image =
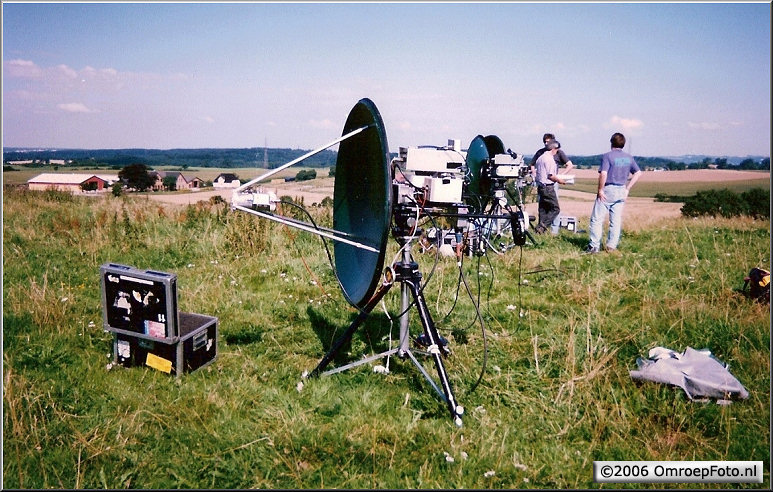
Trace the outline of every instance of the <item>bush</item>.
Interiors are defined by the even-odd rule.
[[[302,170],[297,173],[296,178],[297,181],[311,180],[316,178],[317,174],[315,170]]]
[[[756,188],[740,194],[747,206],[747,210],[746,215],[749,215],[755,218],[770,218],[770,190],[765,190],[760,188]]]
[[[692,197],[687,198],[684,205],[681,209],[682,214],[689,217],[708,216],[718,217],[719,216],[728,218],[745,215],[757,218],[769,217],[770,191],[757,188],[745,192],[740,195],[727,189],[702,191],[698,192]]]

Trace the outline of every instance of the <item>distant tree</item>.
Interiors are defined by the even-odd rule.
[[[742,161],[738,164],[738,169],[745,170],[754,170],[758,169],[758,167],[756,163],[753,159],[749,158],[747,158]]]
[[[122,195],[123,191],[123,187],[122,182],[118,181],[113,184],[112,189],[112,195],[116,197],[118,197]]]
[[[317,174],[315,170],[302,170],[297,173],[296,178],[297,181],[311,180],[316,178]]]
[[[140,163],[126,165],[118,174],[119,178],[125,182],[129,188],[133,188],[138,191],[144,191],[151,187],[154,181],[152,177],[149,175],[147,166]]]
[[[164,189],[165,189],[169,191],[174,191],[176,190],[177,178],[174,176],[165,176],[162,181]]]
[[[728,163],[727,158],[717,158],[715,162],[715,165],[716,163],[718,169],[727,169],[728,167]]]
[[[337,166],[331,166],[329,169],[328,177],[335,177],[336,167]]]
[[[760,165],[760,169],[766,170],[770,170],[770,157],[767,157],[762,159]]]
[[[676,170],[685,170],[687,166],[685,163],[681,162],[676,162],[670,161],[672,162],[667,163],[665,167],[669,170],[673,171]]]
[[[719,217],[732,217],[744,215],[759,218],[770,218],[770,190],[756,188],[740,194],[727,189],[699,191],[693,197],[687,197],[681,210],[682,214],[688,217],[708,216]]]

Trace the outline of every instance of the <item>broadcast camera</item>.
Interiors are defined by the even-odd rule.
[[[455,246],[463,240],[468,254],[484,254],[487,248],[500,252],[506,249],[506,243],[524,245],[529,224],[522,206],[521,191],[531,177],[523,156],[503,147],[497,136],[477,136],[467,151],[461,150],[460,141],[450,139],[445,147],[429,146],[400,148],[398,156],[392,160],[395,194],[395,224],[409,230],[416,225],[411,210],[417,206],[427,215],[452,218],[451,229],[438,231],[436,226],[432,239],[439,241],[450,238],[447,243]],[[505,184],[515,181],[516,196],[512,195]],[[513,210],[508,201],[509,194],[517,210]],[[513,231],[512,240],[506,239],[507,231]]]

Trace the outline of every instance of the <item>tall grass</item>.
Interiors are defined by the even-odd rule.
[[[409,361],[390,358],[388,375],[375,374],[368,364],[334,376],[307,380],[299,392],[300,374],[313,368],[357,312],[344,301],[318,237],[230,211],[223,203],[163,208],[150,201],[128,197],[80,198],[62,194],[6,190],[3,196],[3,486],[19,488],[601,488],[591,480],[593,460],[770,460],[770,309],[739,294],[744,275],[754,266],[770,267],[770,222],[747,219],[678,219],[647,230],[623,233],[620,256],[579,254],[588,237],[570,233],[497,256],[464,258],[463,273],[474,299],[479,299],[483,328],[454,261],[414,252],[426,283],[424,294],[440,333],[449,339],[453,354],[445,361],[458,400],[466,409],[463,428],[454,427],[443,404]],[[180,309],[219,317],[219,352],[215,363],[177,379],[152,369],[111,367],[111,335],[103,331],[98,267],[106,261],[177,273]],[[679,388],[633,382],[627,372],[654,346],[709,348],[749,390],[750,398],[727,406],[689,401]],[[385,297],[386,312],[376,309],[343,352],[346,360],[384,351],[397,340],[398,287]],[[316,222],[330,224],[330,209],[310,206]],[[762,483],[740,486],[770,488],[768,467]],[[411,317],[412,334],[421,331],[414,311]],[[391,260],[398,247],[391,240],[386,259]],[[739,485],[705,484],[704,489]],[[675,484],[674,488],[695,488],[696,484]],[[476,386],[486,356],[483,380]]]

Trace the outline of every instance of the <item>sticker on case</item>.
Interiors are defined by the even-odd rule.
[[[148,335],[159,338],[166,338],[166,331],[165,324],[153,321],[147,320],[145,322],[145,331]]]
[[[171,372],[172,365],[171,361],[157,356],[148,352],[146,360],[146,365],[157,370],[167,373]]]
[[[118,340],[117,345],[117,351],[118,357],[122,359],[126,359],[130,358],[131,354],[130,343],[126,340]]]

